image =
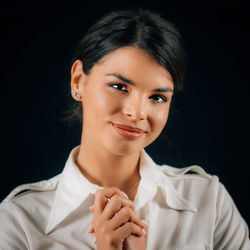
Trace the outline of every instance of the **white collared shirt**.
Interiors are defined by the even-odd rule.
[[[138,216],[148,222],[146,238],[147,250],[176,249],[182,250],[219,249],[235,250],[239,249],[250,250],[250,245],[248,227],[240,215],[233,201],[217,177],[206,174],[202,168],[195,166],[179,169],[170,167],[166,165],[158,166],[143,149],[140,157],[140,171],[141,179],[134,202]],[[94,203],[94,195],[99,186],[92,184],[83,176],[74,162],[79,148],[77,146],[71,153],[61,174],[51,179],[36,183],[19,186],[10,193],[0,205],[0,250],[28,249],[96,249],[93,239],[93,235],[88,233],[88,229],[92,221],[93,214],[87,209]],[[187,174],[191,170],[197,174]]]

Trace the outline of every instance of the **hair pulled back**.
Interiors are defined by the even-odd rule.
[[[181,89],[184,76],[185,68],[184,52],[180,35],[173,25],[161,17],[160,15],[150,11],[140,9],[136,10],[115,11],[107,14],[100,19],[89,29],[87,33],[79,43],[73,58],[73,62],[78,59],[83,62],[83,72],[88,75],[94,65],[100,61],[106,55],[119,48],[126,46],[134,46],[143,50],[153,58],[158,63],[166,69],[170,74],[173,80],[175,91]],[[74,114],[80,119],[82,119],[82,108],[80,102],[76,102],[74,106]]]

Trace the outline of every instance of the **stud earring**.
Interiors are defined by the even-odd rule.
[[[71,92],[73,96],[79,99],[80,97],[79,93],[78,95],[73,89]]]

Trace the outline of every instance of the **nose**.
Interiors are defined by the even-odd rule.
[[[138,95],[134,95],[134,96],[131,95],[130,97],[126,99],[124,104],[123,107],[123,114],[128,117],[132,120],[142,120],[146,119],[147,115],[147,107],[146,98],[142,96]]]

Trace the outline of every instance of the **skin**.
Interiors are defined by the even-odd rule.
[[[119,189],[115,187],[105,188],[96,192],[95,198],[95,202],[91,209],[94,213],[92,224],[93,232],[95,232],[95,242],[97,246],[97,249],[117,250],[126,249],[132,250],[133,249],[139,249],[141,250],[146,249],[145,241],[145,237],[146,231],[142,229],[148,226],[144,222],[137,217],[136,214],[133,202],[123,195]]]
[[[131,205],[136,195],[137,189],[130,193],[128,198],[121,191],[127,193],[140,178],[139,169],[139,161],[140,151],[155,140],[159,136],[167,121],[174,88],[173,81],[168,71],[160,65],[141,49],[129,46],[120,48],[103,57],[101,61],[95,64],[87,76],[82,70],[82,62],[78,60],[74,62],[71,71],[71,87],[80,97],[72,96],[78,101],[82,102],[83,108],[83,124],[80,150],[76,162],[82,174],[86,176],[89,181],[104,187],[102,194],[96,193],[94,206],[90,209],[93,213],[93,219],[91,232],[95,232],[97,243],[103,249],[121,249],[124,242],[129,239],[133,242],[133,235],[137,235],[137,243],[145,240],[142,229],[144,228]],[[111,123],[123,124],[142,129],[144,132],[140,138],[134,139],[125,138],[118,134]],[[120,239],[116,240],[115,248],[112,248],[114,242],[110,243],[109,239],[112,231],[114,236],[115,228],[121,225],[125,228],[128,224],[132,226],[126,236],[120,232]],[[111,194],[107,190],[112,187],[116,187],[116,191]],[[124,78],[133,81],[134,85],[129,84]],[[117,218],[116,222],[110,220],[115,214]],[[109,224],[110,227],[105,226],[106,231],[100,226]],[[124,224],[118,224],[125,219]],[[165,92],[158,91],[165,88]],[[105,213],[111,215],[105,217]],[[107,248],[103,248],[106,242]],[[116,233],[115,239],[119,238]]]

